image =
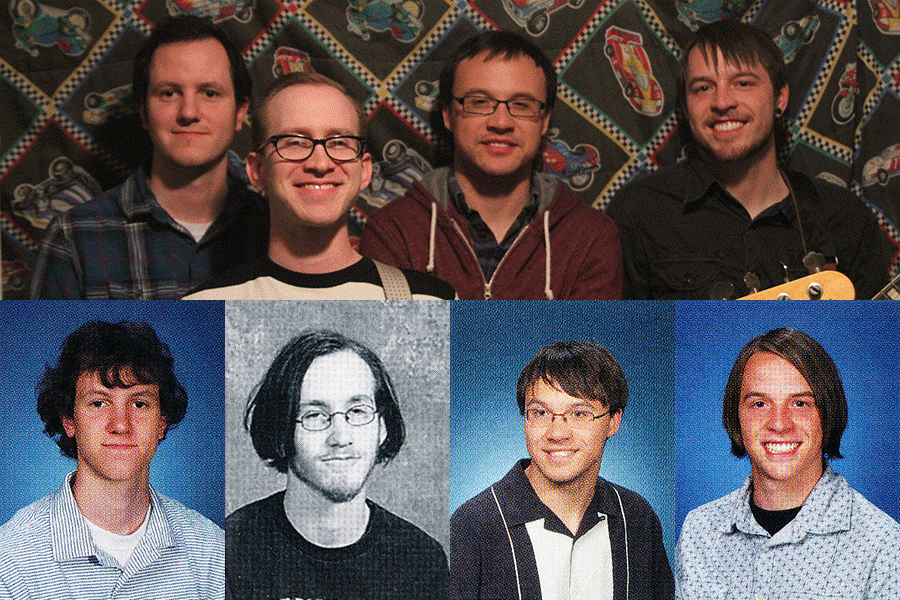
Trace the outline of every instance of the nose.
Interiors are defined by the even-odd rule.
[[[110,411],[107,423],[107,430],[111,433],[118,433],[122,434],[127,433],[131,430],[132,423],[131,418],[131,410],[129,406],[121,406],[113,405]]]
[[[340,447],[346,446],[352,444],[352,436],[351,429],[352,425],[347,421],[344,413],[338,413],[333,415],[329,434],[327,441],[331,446]]]
[[[179,112],[178,117],[181,122],[193,122],[197,120],[198,116],[198,107],[197,100],[193,94],[186,93],[182,96],[179,107]]]
[[[545,432],[545,436],[549,439],[565,439],[571,436],[572,429],[565,416],[558,414],[553,414]]]
[[[325,150],[324,144],[317,144],[313,149],[312,153],[303,163],[303,167],[308,171],[318,174],[327,173],[335,168],[335,163],[327,154]],[[341,420],[346,424],[345,419],[336,417],[334,422]],[[338,415],[341,417],[344,415]]]
[[[736,103],[730,89],[727,85],[720,85],[716,87],[713,99],[713,109],[720,111],[726,111],[735,106]]]
[[[775,405],[770,410],[767,423],[768,428],[774,431],[782,431],[789,430],[792,425],[792,421],[791,414],[787,406]]]
[[[514,128],[515,124],[515,118],[509,113],[509,106],[507,103],[501,102],[492,114],[488,116],[487,125],[489,129],[496,130],[506,131]]]

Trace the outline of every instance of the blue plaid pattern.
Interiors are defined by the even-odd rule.
[[[160,206],[148,186],[145,172],[140,167],[121,185],[103,193],[91,201],[71,209],[52,222],[47,231],[36,262],[31,287],[31,297],[47,299],[177,299],[214,277],[265,252],[268,244],[268,213],[266,204],[240,177],[242,167],[235,157],[229,157],[229,189],[226,208],[198,242]]]

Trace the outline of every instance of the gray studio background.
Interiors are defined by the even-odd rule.
[[[395,385],[407,431],[406,440],[398,455],[386,466],[377,466],[370,479],[369,496],[382,506],[419,526],[442,543],[446,544],[449,515],[447,502],[449,482],[447,456],[449,398],[449,302],[307,302],[243,302],[226,304],[226,409],[225,413],[226,515],[248,503],[284,489],[286,476],[266,467],[255,453],[249,435],[243,428],[243,414],[249,394],[262,378],[277,353],[291,338],[304,329],[327,328],[335,330],[366,345],[382,360]]]

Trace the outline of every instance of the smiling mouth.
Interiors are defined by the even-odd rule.
[[[779,443],[764,443],[763,445],[766,451],[771,454],[785,454],[790,453],[799,448],[801,442],[781,442]]]
[[[715,131],[721,132],[725,132],[732,131],[738,129],[744,125],[744,122],[738,121],[725,121],[714,123],[712,127]]]
[[[353,455],[355,456],[327,456],[320,459],[324,462],[334,462],[353,461],[358,459],[360,457]]]
[[[337,187],[337,184],[330,183],[332,184],[299,184],[295,186],[302,189],[322,190],[331,189]]]
[[[567,458],[575,454],[575,450],[548,450],[546,451],[552,458]]]

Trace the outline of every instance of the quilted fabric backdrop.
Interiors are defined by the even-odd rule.
[[[562,179],[587,202],[601,210],[619,188],[640,173],[680,159],[681,151],[675,112],[674,70],[683,44],[698,24],[729,16],[760,25],[775,38],[788,63],[793,137],[790,166],[853,188],[873,210],[894,246],[893,272],[900,270],[900,109],[900,8],[897,0],[491,0],[310,0],[0,0],[0,89],[0,223],[2,227],[2,286],[4,298],[25,298],[32,260],[44,229],[54,215],[121,181],[145,156],[148,141],[135,114],[127,108],[132,56],[155,24],[176,13],[195,13],[218,23],[238,42],[260,88],[282,72],[311,68],[343,83],[363,103],[370,117],[371,150],[379,162],[375,178],[352,216],[357,229],[371,211],[397,195],[411,180],[438,163],[437,141],[432,122],[439,68],[458,43],[482,29],[513,29],[534,40],[553,60],[560,75],[559,98],[544,153],[545,170]],[[243,128],[233,148],[242,158],[249,149],[249,128]]]

